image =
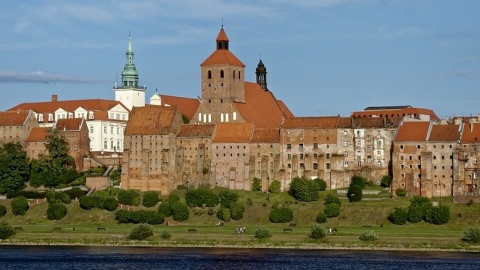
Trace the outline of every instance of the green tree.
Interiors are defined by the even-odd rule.
[[[289,194],[295,198],[300,201],[308,202],[313,201],[317,201],[319,198],[319,192],[315,188],[313,181],[308,179],[304,177],[295,177],[290,184]]]
[[[350,202],[356,202],[361,201],[363,196],[362,192],[362,188],[360,186],[353,184],[351,184],[347,192],[347,196]]]
[[[269,191],[272,193],[280,193],[281,189],[281,182],[277,180],[273,180],[270,184]]]
[[[157,205],[159,201],[159,193],[156,191],[147,191],[143,193],[142,204],[143,206],[148,207],[153,207]]]
[[[14,228],[6,222],[4,221],[0,223],[0,239],[5,239],[15,234],[16,233]]]
[[[219,196],[212,191],[212,190],[202,187],[201,187],[197,189],[188,190],[185,195],[185,198],[187,205],[191,206],[195,206],[202,207],[204,204],[208,207],[212,207],[218,204],[219,200]]]
[[[8,143],[0,147],[0,193],[3,194],[11,191],[15,191],[23,189],[28,178],[29,174],[29,166],[27,157],[26,153],[22,148],[22,146],[18,143]]]
[[[325,205],[324,211],[325,215],[329,218],[336,217],[340,215],[340,206],[334,203],[329,204]]]
[[[352,176],[350,186],[352,185],[356,185],[362,188],[360,189],[363,189],[367,184],[367,179],[361,176],[355,175],[356,176]]]
[[[311,227],[311,231],[310,236],[311,238],[318,239],[325,238],[326,236],[326,229],[323,224],[313,223]]]
[[[223,190],[219,192],[220,203],[222,207],[230,209],[230,205],[233,203],[237,202],[238,198],[238,194],[236,192],[229,190]]]
[[[314,180],[313,178],[313,184],[314,188],[318,191],[322,191],[326,190],[327,185],[325,181],[324,180],[319,178],[315,178]]]
[[[252,187],[252,191],[261,191],[262,189],[262,184],[261,179],[260,179],[256,177],[253,178]]]
[[[328,193],[325,198],[325,202],[324,203],[325,205],[334,203],[340,206],[341,206],[341,201],[337,195],[336,194]]]
[[[287,207],[279,207],[272,209],[272,210],[269,216],[269,220],[273,223],[284,223],[289,222],[293,220],[293,210]]]
[[[128,236],[128,239],[133,240],[144,240],[154,235],[153,228],[151,225],[143,224],[139,224],[141,225],[138,225],[131,230]]]
[[[243,217],[243,213],[244,215],[245,208],[244,204],[239,202],[235,202],[230,205],[230,209],[231,217],[233,220],[241,220]]]
[[[49,220],[59,220],[63,218],[67,213],[67,209],[65,205],[59,201],[55,201],[57,202],[49,203],[49,205],[47,211],[47,216]]]
[[[189,216],[189,211],[188,206],[184,203],[178,201],[171,204],[172,212],[172,216],[175,221],[184,221],[188,220]]]
[[[392,180],[392,178],[391,177],[387,175],[388,176],[384,176],[381,180],[381,186],[384,187],[390,187]]]
[[[29,209],[29,205],[27,199],[24,197],[22,195],[11,200],[11,204],[12,212],[14,215],[25,215],[28,209]]]

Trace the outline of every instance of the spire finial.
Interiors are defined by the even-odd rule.
[[[262,53],[259,54],[260,60],[262,59],[261,54]]]
[[[223,28],[223,16],[221,19],[222,21],[221,28]]]

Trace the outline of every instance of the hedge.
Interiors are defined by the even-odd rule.
[[[278,207],[273,209],[272,210],[269,216],[269,220],[273,223],[284,223],[289,222],[293,220],[293,210],[287,207]]]

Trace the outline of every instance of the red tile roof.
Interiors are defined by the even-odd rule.
[[[31,111],[27,110],[19,110],[17,111],[10,111],[0,112],[0,126],[23,126],[26,121]]]
[[[280,141],[280,134],[279,129],[259,128],[255,128],[251,142],[262,143],[279,143]]]
[[[128,111],[128,110],[120,101],[97,99],[86,99],[84,100],[76,100],[54,101],[45,102],[23,103],[16,106],[8,110],[10,111],[25,110],[32,110],[37,113],[52,113],[61,108],[69,112],[73,112],[77,109],[81,107],[89,111],[107,111],[115,106],[120,105]]]
[[[214,133],[213,142],[216,143],[246,143],[250,142],[252,135],[254,127],[252,123],[217,123],[216,128]]]
[[[398,142],[423,142],[427,140],[428,133],[430,125],[430,122],[424,121],[420,122],[403,122],[403,124],[398,128],[397,135],[395,141]]]
[[[211,137],[213,134],[213,130],[214,132],[215,125],[211,124],[200,124],[198,125],[181,125],[178,134],[177,132],[177,137]]]
[[[155,135],[166,134],[170,132],[170,128],[173,122],[176,113],[179,112],[176,106],[167,107],[163,106],[151,105],[147,105],[144,107],[133,107],[130,119],[127,124],[124,135]]]
[[[445,142],[443,141],[451,142],[455,142],[459,140],[460,136],[459,128],[462,126],[450,124],[448,125],[432,125],[432,127],[428,141],[433,142],[437,141],[438,142]]]
[[[58,129],[60,131],[77,131],[81,129],[81,124],[82,126],[84,118],[69,118],[67,119],[59,119],[56,124],[56,129]]]
[[[287,118],[291,118],[295,117],[294,115],[282,100],[277,100],[277,102],[279,106],[283,112],[286,117]]]
[[[224,27],[222,27],[216,39],[216,41],[229,41],[228,37],[227,37],[226,33],[223,28]]]
[[[48,137],[50,130],[53,128],[49,127],[33,127],[26,141],[29,142],[45,142],[46,140],[47,135]]]
[[[480,123],[464,123],[464,124],[461,137],[461,143],[476,143],[480,142]]]
[[[198,99],[194,98],[179,97],[175,96],[164,95],[160,95],[160,96],[162,100],[162,104],[167,104],[171,106],[177,106],[182,114],[183,114],[188,117],[189,120],[191,120],[195,114],[199,106],[200,102]]]
[[[244,68],[245,66],[233,53],[228,50],[216,50],[200,65],[201,67],[215,65],[225,65],[225,64],[237,66]]]
[[[337,128],[340,118],[339,116],[327,116],[325,117],[300,117],[290,118],[286,119],[282,126],[284,128]]]
[[[384,107],[379,107],[379,109],[353,112],[351,115],[353,117],[396,117],[410,115],[417,117],[421,114],[430,115],[431,120],[439,120],[438,116],[430,109],[419,108],[405,107],[401,107],[394,109],[380,109]]]

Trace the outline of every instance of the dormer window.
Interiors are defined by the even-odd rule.
[[[39,122],[43,122],[43,114],[39,114],[38,118],[39,116],[38,120]]]
[[[53,114],[50,113],[48,116],[48,121],[50,122],[54,121],[53,118]]]
[[[73,113],[71,112],[68,113],[68,118],[73,118]]]
[[[94,112],[90,111],[89,114],[89,119],[94,119]]]

